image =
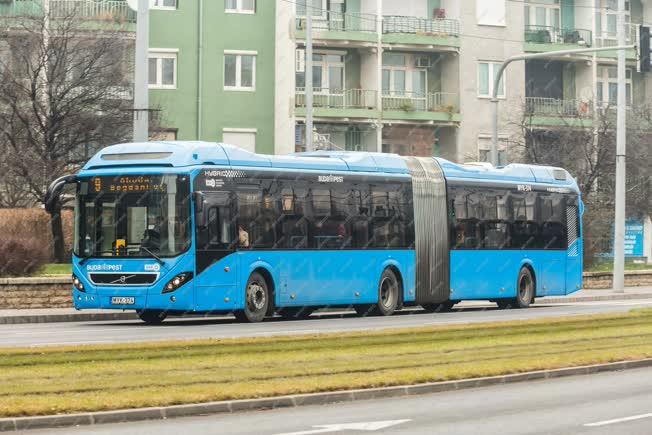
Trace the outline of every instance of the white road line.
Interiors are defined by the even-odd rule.
[[[652,413],[647,413],[649,414],[644,414],[626,417],[615,419],[602,421],[591,423],[584,424],[584,426],[589,427],[596,427],[625,422],[643,419],[648,418],[652,418]]]

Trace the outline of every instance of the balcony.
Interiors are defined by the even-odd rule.
[[[136,23],[136,12],[129,8],[126,1],[118,0],[50,0],[49,4],[50,12],[50,16],[55,19],[68,17],[72,16],[94,21],[100,21],[116,23]],[[0,17],[35,17],[42,16],[44,12],[43,0],[14,0],[8,3],[0,3]]]
[[[323,88],[317,89],[313,92],[313,113],[316,118],[374,118],[379,116],[376,107],[377,90],[352,89],[343,90],[339,89],[328,89]],[[305,88],[297,88],[295,98],[296,115],[300,116],[305,116]]]
[[[525,43],[525,51],[532,52],[543,52],[567,49],[590,47],[592,44],[592,33],[590,30],[569,28],[560,28],[548,26],[530,25],[525,27],[524,39]]]
[[[321,10],[321,15],[317,16],[313,16],[312,24],[313,30],[313,39],[318,40],[341,41],[356,41],[364,43],[375,43],[377,39],[377,20],[376,15],[359,13],[344,13],[325,10]],[[300,16],[296,18],[295,27],[298,39],[305,39],[306,17]]]
[[[390,120],[419,121],[460,122],[461,118],[459,111],[459,98],[458,94],[452,93],[432,93],[397,92],[389,94],[382,95],[382,102],[383,118]]]
[[[588,126],[592,125],[594,111],[593,102],[585,100],[571,100],[540,97],[525,97],[525,115],[530,117],[530,123],[534,125],[549,126]]]
[[[419,45],[434,45],[456,47],[460,46],[459,40],[460,26],[458,20],[441,18],[442,19],[431,19],[408,16],[383,16],[383,35],[382,39],[384,43],[394,44]]]

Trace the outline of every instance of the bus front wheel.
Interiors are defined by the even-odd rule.
[[[145,323],[149,325],[156,325],[160,324],[164,321],[167,316],[166,312],[151,310],[143,310],[137,312],[138,317]]]
[[[239,310],[234,313],[237,320],[252,323],[261,322],[265,317],[269,309],[270,299],[269,287],[264,277],[259,272],[253,272],[250,276],[247,282],[245,294],[244,309]]]

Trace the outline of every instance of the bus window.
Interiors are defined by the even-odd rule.
[[[552,194],[550,195],[540,195],[538,204],[539,208],[539,219],[540,235],[541,239],[540,243],[544,249],[565,249],[567,241],[564,219],[565,211],[563,196],[558,194]]]

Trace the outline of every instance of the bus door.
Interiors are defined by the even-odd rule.
[[[233,195],[228,192],[196,192],[195,197],[196,248],[196,276],[195,281],[197,310],[222,310],[231,308],[235,301],[236,273],[236,256],[232,255],[235,251],[235,213]]]

